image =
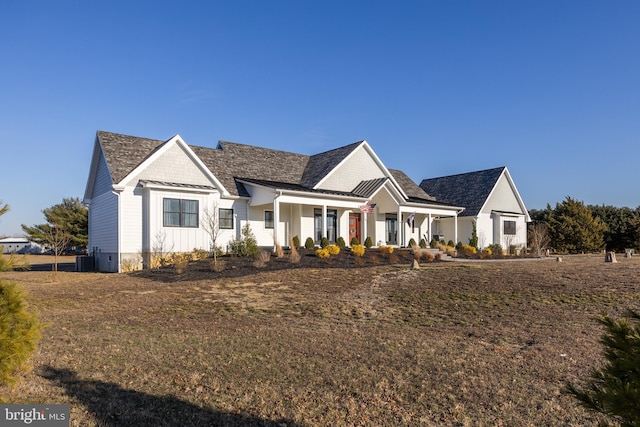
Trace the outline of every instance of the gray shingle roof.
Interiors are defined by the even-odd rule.
[[[216,148],[188,145],[193,151],[228,191],[231,195],[249,196],[245,186],[237,179],[241,178],[246,181],[279,188],[339,195],[349,195],[359,197],[366,197],[385,182],[387,178],[363,181],[351,192],[324,190],[313,190],[314,186],[362,143],[361,141],[311,156],[224,141],[220,141]],[[166,141],[143,138],[101,131],[97,132],[114,183],[120,182],[125,176],[163,145]],[[392,175],[412,201],[435,200],[414,183],[409,177],[399,170],[391,170]]]
[[[446,202],[458,206],[463,206],[466,208],[460,216],[477,216],[504,170],[505,166],[496,168],[473,172],[429,179],[424,179],[420,184],[421,188],[441,202]]]
[[[405,173],[399,170],[393,169],[389,169],[389,171],[393,177],[400,186],[404,191],[409,198],[426,200],[435,202],[436,198],[426,192],[406,175]]]
[[[310,156],[302,177],[300,183],[308,187],[313,187],[363,142],[363,140],[352,144]]]
[[[165,141],[156,140],[102,131],[98,131],[97,135],[100,141],[111,176],[114,183],[120,182],[124,177],[162,145]]]

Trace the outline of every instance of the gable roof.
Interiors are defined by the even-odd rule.
[[[396,181],[402,188],[405,192],[410,200],[413,199],[421,200],[436,201],[437,199],[429,194],[412,180],[403,172],[400,170],[393,169],[389,169],[389,171],[392,175]]]
[[[101,131],[97,131],[97,137],[101,145],[110,174],[114,183],[120,182],[130,172],[167,141],[163,141]]]
[[[350,192],[314,189],[317,184],[359,147],[367,143],[364,140],[310,156],[306,155],[225,141],[220,141],[215,148],[187,145],[228,192],[232,196],[250,197],[243,183],[251,183],[283,189],[360,197],[367,197],[388,181],[395,181],[411,202],[436,201],[400,170],[389,170],[390,176],[363,181]],[[114,184],[120,182],[137,167],[175,137],[165,141],[132,136],[102,131],[97,131],[97,139],[100,144]]]
[[[437,198],[437,200],[466,208],[459,216],[477,216],[481,210],[500,177],[506,169],[503,165],[502,167],[448,176],[429,179],[425,179],[420,183],[420,187],[429,194]]]
[[[316,186],[320,181],[351,153],[365,141],[360,141],[348,145],[310,156],[300,181],[301,184],[311,188]]]

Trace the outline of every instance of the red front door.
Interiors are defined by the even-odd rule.
[[[362,244],[361,235],[361,215],[358,213],[349,213],[349,240],[348,244],[350,245],[351,242],[354,237],[357,238],[359,243]]]

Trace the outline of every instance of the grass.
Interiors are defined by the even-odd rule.
[[[559,393],[565,382],[585,378],[590,368],[598,364],[600,330],[593,319],[602,313],[620,316],[625,308],[640,309],[640,257],[621,258],[617,264],[605,264],[602,256],[566,257],[561,264],[552,260],[423,264],[420,270],[363,259],[363,267],[335,268],[310,267],[269,270],[248,267],[245,275],[228,266],[229,275],[213,272],[206,263],[199,275],[177,274],[170,269],[124,274],[21,272],[3,273],[0,278],[21,283],[30,293],[30,303],[50,325],[33,360],[34,369],[15,389],[2,392],[12,402],[71,403],[71,426],[160,425],[503,425],[598,425],[599,418],[581,409],[569,396]]]

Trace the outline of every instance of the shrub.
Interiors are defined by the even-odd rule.
[[[342,237],[338,237],[337,242],[336,240],[336,245],[340,248],[342,249],[345,248],[346,244],[344,238]]]
[[[434,248],[434,249],[438,247],[438,243],[437,238],[436,240],[434,236],[434,238],[432,238],[429,245],[430,245],[430,248]]]
[[[463,256],[468,257],[466,258],[472,257],[476,254],[477,250],[475,247],[468,245],[463,245],[462,250]]]
[[[442,257],[441,253],[437,253],[435,256],[435,260],[437,261],[441,261]]]
[[[481,250],[482,254],[487,257],[491,257],[492,253],[492,250],[488,247]]]
[[[372,239],[369,235],[365,240],[364,245],[367,248],[371,248],[373,245]]]
[[[243,227],[241,232],[242,236],[240,240],[235,240],[235,239],[230,242],[230,246],[231,252],[238,256],[251,256],[255,255],[259,252],[259,248],[255,237],[250,227],[249,222]]]
[[[463,247],[463,245],[461,241],[459,241],[456,245],[455,247],[457,251],[462,251]]]
[[[453,241],[454,240],[450,240],[447,242],[447,246],[451,247],[455,247],[455,245]]]
[[[40,341],[42,326],[38,319],[37,315],[28,311],[24,293],[15,283],[0,282],[0,344],[0,385],[11,385],[15,383],[18,375],[28,369],[28,361]]]
[[[308,249],[312,249],[315,247],[315,243],[313,239],[314,238],[308,237],[305,242],[305,248]]]
[[[320,248],[315,251],[315,255],[320,258],[322,258],[324,259],[329,257],[330,255],[328,249],[324,248]]]
[[[253,263],[253,266],[257,268],[261,268],[266,266],[266,264],[270,261],[271,255],[272,254],[267,251],[262,250],[258,253]]]
[[[640,313],[629,310],[628,315],[632,319],[633,325],[629,323],[627,319],[614,320],[607,316],[602,317],[597,321],[607,329],[600,341],[604,348],[604,355],[606,362],[602,368],[591,370],[590,378],[582,390],[569,383],[563,390],[577,399],[581,405],[588,409],[605,415],[617,424],[624,426],[640,426],[640,413],[639,409],[640,395],[640,373],[638,369],[640,365]]]
[[[356,245],[352,245],[351,250],[351,254],[355,255],[360,257],[364,255],[365,251],[365,246],[357,244]]]
[[[185,271],[187,267],[190,260],[190,256],[189,254],[179,253],[175,253],[172,257],[172,262],[174,265],[176,272],[176,273],[181,274]]]
[[[415,246],[417,245],[415,240],[414,238],[410,238],[408,246],[411,247]]]
[[[300,261],[301,257],[300,253],[298,252],[297,247],[293,244],[292,240],[288,260],[289,258],[289,262],[293,263],[297,263]]]
[[[423,238],[421,238],[419,245],[420,248],[425,249],[427,248],[427,243],[425,239]]]
[[[325,248],[331,256],[332,255],[338,255],[340,252],[340,247],[334,244],[331,244],[325,247]]]
[[[12,253],[8,257],[0,256],[0,271],[23,270],[29,270],[29,264],[25,255],[19,257]],[[2,247],[0,245],[0,250]]]
[[[353,237],[350,242],[350,246],[359,245],[360,243],[357,237]]]
[[[500,244],[493,244],[488,246],[488,249],[491,250],[492,254],[495,256],[502,256],[503,254],[503,250]]]
[[[296,248],[296,249],[300,247],[300,243],[301,243],[299,238],[297,235],[293,237],[290,244],[291,248]]]
[[[424,251],[423,254],[426,260],[430,262],[432,262],[434,260],[434,256],[428,251]],[[439,252],[437,255],[438,256],[440,256]]]
[[[191,256],[192,260],[196,261],[208,258],[210,254],[210,252],[203,249],[200,249],[194,248]]]
[[[327,238],[326,237],[322,237],[321,239],[320,246],[322,248],[326,248],[329,244],[329,242]]]
[[[394,248],[391,246],[380,246],[379,249],[381,253],[387,254],[391,254],[394,252]],[[412,247],[415,247],[415,241],[413,246],[412,244]]]

